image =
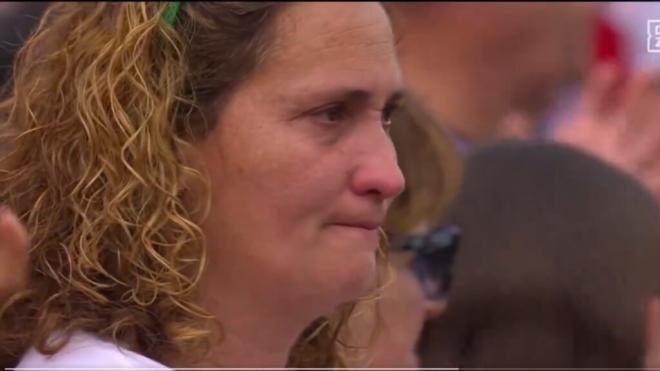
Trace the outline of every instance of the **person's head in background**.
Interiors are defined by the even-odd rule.
[[[182,2],[172,24],[162,18],[173,3],[118,3],[60,3],[50,6],[37,32],[18,53],[11,95],[1,105],[4,135],[12,151],[1,162],[0,200],[20,217],[31,237],[31,281],[1,314],[0,347],[13,361],[32,345],[43,353],[55,353],[64,343],[50,343],[51,335],[84,331],[170,365],[191,365],[194,360],[212,366],[333,367],[343,364],[337,336],[356,300],[370,293],[379,277],[383,257],[378,234],[388,206],[405,185],[387,129],[402,85],[389,20],[378,3],[242,3]]]
[[[529,3],[439,3],[387,3],[387,8],[392,18],[401,66],[406,84],[430,112],[455,135],[466,141],[475,143],[488,141],[499,135],[498,123],[511,111],[521,112],[535,119],[547,109],[558,89],[580,78],[592,55],[592,32],[598,3],[559,2]]]
[[[406,187],[402,194],[395,199],[388,213],[385,229],[392,242],[410,234],[424,234],[437,225],[448,205],[457,192],[461,174],[461,163],[446,133],[411,99],[405,99],[400,109],[393,115],[390,133],[398,155],[398,162],[406,180]],[[395,251],[390,247],[389,260],[395,273],[391,282],[385,286],[378,301],[361,306],[351,322],[351,328],[355,345],[368,348],[367,352],[358,351],[359,358],[352,366],[418,368],[419,363],[415,347],[425,321],[440,314],[445,301],[428,295],[419,276],[413,270],[412,263],[416,256],[413,251]],[[378,332],[371,335],[374,320],[378,325]]]
[[[441,317],[428,323],[420,347],[423,367],[549,367],[564,368],[613,367],[638,368],[643,357],[645,305],[660,287],[660,274],[657,267],[660,262],[660,208],[653,196],[629,176],[588,155],[566,146],[508,141],[478,150],[468,158],[462,187],[448,214],[448,220],[461,227],[464,233],[457,254],[452,285],[446,310]]]

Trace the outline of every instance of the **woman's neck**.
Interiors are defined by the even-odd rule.
[[[179,360],[169,363],[181,367],[286,367],[290,351],[305,328],[315,319],[314,315],[302,313],[302,303],[287,308],[282,301],[268,299],[268,295],[230,285],[215,284],[213,290],[204,290],[213,293],[202,300],[202,305],[220,324],[220,333],[214,337],[211,346],[202,360],[195,362]],[[214,280],[214,282],[229,282],[225,279]],[[232,298],[227,301],[222,298]]]

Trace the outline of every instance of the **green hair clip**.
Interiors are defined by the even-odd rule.
[[[168,2],[164,12],[163,13],[163,18],[166,23],[173,27],[180,7],[181,3],[180,1],[172,1]]]

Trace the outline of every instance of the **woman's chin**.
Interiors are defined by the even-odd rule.
[[[373,292],[377,284],[376,264],[372,254],[371,260],[363,259],[359,257],[347,262],[343,266],[332,269],[327,265],[320,269],[314,272],[317,276],[318,283],[313,291],[316,298],[317,303],[325,303],[324,307],[324,311],[334,311],[338,305],[344,304],[350,302],[355,301]]]
[[[341,302],[350,302],[361,298],[374,291],[377,285],[377,275],[375,258],[372,255],[370,259],[361,257],[357,257],[353,260],[347,263],[341,270],[342,275],[337,275],[335,288],[337,296],[341,298]]]

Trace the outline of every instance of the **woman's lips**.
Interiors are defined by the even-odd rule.
[[[370,249],[374,249],[377,248],[379,241],[379,228],[380,224],[374,223],[333,223],[328,226],[342,233],[350,236],[365,239]]]
[[[378,222],[358,222],[354,223],[332,223],[335,225],[348,227],[361,229],[368,230],[376,230],[380,227],[380,223]]]

